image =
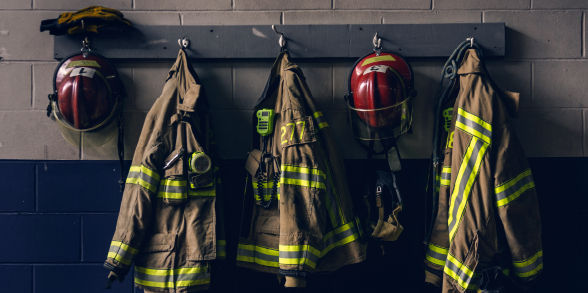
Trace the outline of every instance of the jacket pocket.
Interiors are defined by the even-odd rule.
[[[174,249],[175,245],[176,235],[171,233],[154,233],[151,237],[144,245],[141,251],[143,253],[157,252],[161,252],[170,251]]]
[[[185,155],[183,149],[178,149],[171,153],[166,159],[164,163],[164,167],[163,176],[160,182],[159,189],[156,196],[166,204],[175,205],[182,204],[187,200],[188,194],[188,183],[184,176],[185,172],[184,171],[184,159]]]
[[[171,267],[170,260],[174,259],[171,257],[174,251],[176,240],[176,235],[169,233],[155,233],[146,239],[140,250],[139,254],[136,260],[136,265],[140,267],[153,268]]]

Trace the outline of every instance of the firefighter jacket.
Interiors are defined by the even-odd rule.
[[[215,168],[203,174],[194,173],[188,165],[189,155],[196,153],[210,154],[208,117],[205,108],[205,100],[201,94],[201,88],[183,50],[179,51],[177,59],[171,69],[161,95],[155,102],[146,117],[126,182],[117,223],[106,261],[104,266],[120,277],[124,276],[134,260],[134,283],[148,292],[191,292],[207,288],[210,282],[211,262],[225,254],[221,227],[217,221],[220,217],[217,212],[217,193],[219,189]]]
[[[437,213],[428,244],[425,260],[426,281],[442,287],[442,292],[464,292],[485,286],[493,272],[499,272],[516,283],[523,284],[537,278],[543,267],[540,217],[536,192],[532,174],[515,133],[511,118],[518,109],[518,93],[501,91],[491,81],[476,51],[469,48],[458,70],[459,80],[459,92],[454,104],[452,118],[445,146],[444,160],[440,166],[439,193]]]
[[[266,87],[256,106],[256,110],[265,108],[273,109],[275,114],[273,134],[263,137],[254,132],[254,150],[250,153],[246,166],[251,178],[245,191],[243,219],[237,254],[237,265],[261,271],[285,275],[285,287],[304,287],[306,273],[324,271],[333,271],[345,265],[361,262],[365,259],[365,246],[361,240],[358,221],[354,215],[343,164],[337,153],[330,135],[330,128],[322,113],[318,111],[300,68],[289,60],[288,53],[283,52],[275,61]]]

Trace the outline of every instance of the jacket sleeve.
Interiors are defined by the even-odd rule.
[[[428,240],[425,257],[425,282],[440,287],[442,282],[443,275],[443,271],[447,257],[449,245],[449,239],[447,222],[449,201],[448,195],[450,186],[451,170],[450,166],[443,166],[441,174],[437,179],[435,188],[439,187],[439,193],[437,213],[430,237]],[[451,161],[446,157],[445,162]]]
[[[537,196],[532,174],[517,138],[510,125],[505,123],[497,138],[494,173],[495,182],[494,183],[497,211],[502,223],[512,260],[512,275],[518,277],[521,281],[526,282],[533,280],[539,275],[543,268],[542,257],[541,226]]]
[[[115,230],[104,266],[121,278],[127,273],[134,258],[139,252],[145,233],[150,227],[152,215],[152,204],[158,190],[160,179],[160,174],[158,168],[161,155],[165,152],[164,142],[154,142],[151,138],[151,131],[153,127],[148,116],[145,124],[128,174]]]

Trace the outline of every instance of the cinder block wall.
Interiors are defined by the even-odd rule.
[[[53,41],[49,33],[39,33],[40,20],[57,17],[60,12],[76,10],[94,4],[120,9],[133,23],[154,25],[325,24],[456,23],[505,22],[507,27],[506,58],[487,62],[494,79],[504,88],[522,93],[518,124],[520,137],[528,156],[537,157],[535,167],[548,171],[542,161],[571,173],[584,169],[579,163],[570,171],[567,162],[587,162],[578,158],[588,156],[588,97],[586,35],[586,13],[588,1],[572,0],[260,0],[107,0],[90,2],[77,0],[1,0],[0,5],[0,167],[0,180],[6,188],[0,202],[0,231],[4,236],[0,246],[0,284],[10,284],[1,292],[95,292],[102,286],[100,263],[104,257],[120,200],[116,184],[118,172],[114,145],[96,150],[81,137],[72,146],[62,138],[55,124],[46,117],[47,95],[52,89],[52,74],[57,63],[53,58]],[[214,113],[214,129],[223,159],[242,159],[248,150],[251,108],[263,89],[272,60],[260,61],[194,62],[195,68],[208,92]],[[362,159],[364,154],[351,138],[342,97],[346,89],[346,75],[353,61],[315,60],[300,63],[315,97],[335,131],[338,144],[346,146],[341,150],[346,159]],[[117,62],[129,95],[125,106],[126,120],[126,159],[131,158],[145,114],[158,96],[171,61],[157,62]],[[402,138],[400,147],[404,157],[421,162],[430,155],[432,103],[443,59],[414,59],[413,64],[419,94],[415,101],[415,128],[413,133]],[[588,210],[571,204],[585,202],[580,197],[586,189],[572,191],[568,202],[575,212],[566,215],[575,219],[586,218]],[[116,291],[132,292],[128,281]],[[545,189],[560,194],[555,185]],[[552,200],[553,193],[544,197],[545,201]],[[556,159],[561,157],[569,157],[578,159]]]

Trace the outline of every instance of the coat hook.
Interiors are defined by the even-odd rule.
[[[382,48],[381,44],[382,40],[379,36],[377,31],[374,35],[372,42],[374,49],[374,51],[378,53],[378,55],[381,50]]]
[[[280,35],[279,41],[278,42],[280,47],[282,51],[286,50],[287,40],[284,34],[285,33],[280,32],[277,30],[275,25],[272,25],[272,29],[275,33]]]
[[[474,46],[474,37],[469,37],[465,39],[470,42],[470,48],[473,48]]]
[[[190,40],[188,38],[184,37],[183,37],[179,39],[178,40],[178,44],[181,48],[186,49],[188,48],[190,44]]]

